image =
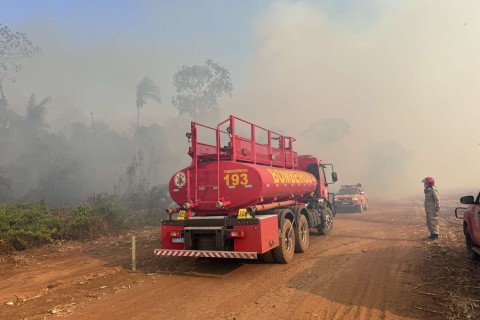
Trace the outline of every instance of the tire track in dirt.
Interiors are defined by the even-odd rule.
[[[401,248],[414,246],[414,254],[418,257],[421,253],[418,248],[422,242],[417,239],[411,241],[409,232],[403,234],[404,240],[399,234],[397,225],[393,228],[384,227],[367,236],[361,231],[363,220],[355,221],[363,217],[352,216],[340,216],[338,220],[348,220],[352,217],[356,226],[349,226],[347,231],[341,231],[329,238],[338,238],[340,241],[329,241],[319,246],[313,241],[313,248],[306,254],[298,257],[302,259],[315,260],[314,264],[307,267],[305,262],[301,263],[305,270],[292,276],[286,285],[287,288],[296,288],[297,292],[286,290],[284,285],[279,285],[268,292],[261,301],[263,305],[268,305],[278,301],[285,301],[286,308],[278,307],[264,309],[256,315],[262,318],[290,318],[303,319],[307,317],[326,319],[382,319],[391,313],[386,309],[392,305],[406,314],[411,314],[411,304],[405,311],[402,303],[396,306],[398,297],[404,302],[404,296],[410,294],[412,279],[412,265],[420,260],[404,265],[405,261],[411,259],[412,252]],[[387,303],[385,297],[392,294],[391,288],[396,282],[404,283],[404,293],[393,295],[392,301]],[[249,319],[249,314],[245,310],[235,315],[235,319]],[[396,219],[388,217],[387,225]],[[380,220],[374,222],[378,224],[386,224]],[[390,234],[397,234],[394,239]],[[320,297],[328,296],[328,300]],[[398,315],[398,319],[405,318]],[[313,257],[320,254],[319,258]],[[389,281],[393,285],[388,286]],[[414,223],[409,225],[418,225]]]
[[[390,203],[376,203],[372,200],[370,210],[361,214],[337,214],[333,233],[328,236],[317,236],[312,231],[309,251],[303,254],[297,254],[291,263],[284,265],[232,260],[199,260],[184,258],[169,258],[153,257],[152,251],[144,252],[138,273],[130,273],[123,268],[128,268],[128,255],[123,250],[119,257],[110,248],[98,246],[88,249],[83,256],[87,265],[95,261],[103,261],[100,268],[111,268],[120,265],[121,270],[104,278],[92,281],[84,286],[60,286],[56,293],[58,297],[73,295],[79,296],[72,314],[63,316],[74,319],[157,319],[161,318],[216,319],[372,319],[421,319],[422,312],[411,308],[415,304],[422,307],[424,298],[412,295],[413,286],[421,281],[422,251],[423,242],[418,236],[422,222],[412,208],[401,204],[394,206]],[[94,291],[96,296],[107,290],[98,299],[80,298],[89,287]],[[29,310],[23,314],[30,315],[43,302],[39,300],[24,306]],[[70,266],[59,261],[56,265],[61,273]],[[96,267],[92,265],[86,270],[80,271],[73,278]],[[111,289],[123,285],[123,290]]]
[[[408,223],[408,217],[399,210],[393,210],[387,214],[376,216],[374,221],[358,216],[353,219],[360,229],[350,227],[348,233],[362,237],[357,240],[362,248],[361,254],[351,255],[347,263],[338,266],[337,275],[332,276],[332,281],[325,288],[323,294],[336,304],[329,302],[329,307],[316,312],[321,319],[373,319],[396,318],[401,319],[408,318],[412,302],[408,300],[412,285],[418,279],[411,270],[419,268],[421,252],[420,248],[422,243],[420,239],[411,239],[411,234],[406,231],[404,225],[417,226],[417,223]],[[376,239],[373,241],[365,241],[365,233],[357,234],[361,229],[362,225],[368,223],[370,227],[363,229],[369,231],[369,238]],[[378,224],[377,228],[372,228],[372,223]]]

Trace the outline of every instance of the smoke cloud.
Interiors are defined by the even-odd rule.
[[[322,120],[312,123],[305,131],[300,134],[303,139],[307,139],[311,142],[316,143],[321,146],[331,144],[342,141],[350,132],[350,124],[346,121],[342,119],[322,119]]]
[[[265,124],[281,127],[288,134],[299,137],[298,145],[302,153],[314,153],[325,161],[335,163],[341,183],[362,182],[367,190],[409,193],[419,192],[423,187],[419,181],[425,176],[435,176],[440,189],[459,188],[477,188],[477,177],[473,173],[480,157],[478,123],[473,119],[480,119],[480,109],[476,106],[480,93],[479,67],[480,6],[475,2],[435,1],[370,2],[366,9],[355,8],[339,13],[333,13],[321,5],[303,1],[274,3],[268,12],[257,19],[252,47],[252,57],[241,92],[237,92],[232,112],[240,110],[241,115]],[[351,125],[350,134],[344,139],[329,145],[331,131],[323,132],[313,141],[306,141],[301,134],[320,121],[334,125],[332,118],[343,119]]]
[[[6,91],[10,107],[22,115],[31,92],[36,92],[38,97],[52,97],[45,122],[52,132],[63,132],[70,140],[73,124],[80,123],[91,128],[90,111],[97,123],[108,124],[105,144],[77,150],[66,148],[57,151],[73,169],[89,171],[88,180],[100,188],[107,188],[125,168],[132,154],[121,137],[132,136],[136,119],[135,94],[136,84],[147,75],[160,87],[163,104],[148,102],[142,110],[140,121],[148,137],[144,151],[150,162],[145,164],[155,183],[167,182],[169,176],[189,163],[185,133],[190,129],[188,117],[178,115],[169,100],[175,93],[172,76],[183,65],[201,64],[210,57],[231,71],[234,89],[232,98],[220,99],[218,107],[223,118],[231,114],[297,138],[295,147],[300,154],[314,154],[327,163],[334,163],[340,179],[339,184],[362,183],[367,191],[391,193],[420,193],[424,176],[434,176],[441,191],[456,188],[477,188],[476,165],[480,159],[478,126],[480,93],[479,70],[480,6],[474,1],[371,1],[342,4],[330,0],[320,3],[308,1],[276,1],[247,21],[249,37],[242,56],[225,44],[234,42],[236,35],[232,34],[227,38],[205,34],[200,40],[162,36],[157,42],[153,36],[144,39],[133,29],[122,29],[117,36],[87,41],[78,38],[71,28],[42,17],[11,28],[26,32],[30,39],[43,49],[43,54],[25,62],[15,84],[7,84]],[[143,24],[161,35],[156,14],[165,9],[159,3],[146,1],[143,5],[149,13]],[[8,153],[2,151],[0,165],[11,162],[28,147],[8,144]],[[111,148],[112,158],[103,158],[85,165],[82,161],[101,148]],[[216,120],[207,118],[206,125],[214,125]],[[78,132],[73,137],[84,143]],[[24,180],[32,176],[23,171]],[[110,164],[109,171],[101,170]]]

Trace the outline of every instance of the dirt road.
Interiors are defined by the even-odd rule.
[[[303,254],[296,254],[294,261],[285,265],[233,260],[199,260],[184,258],[165,258],[153,257],[153,249],[158,246],[156,230],[146,229],[136,233],[139,247],[139,264],[137,272],[130,272],[130,250],[129,235],[101,239],[91,243],[65,243],[0,258],[0,319],[41,319],[55,317],[78,319],[369,319],[445,319],[445,309],[435,298],[435,281],[429,278],[425,266],[425,259],[437,245],[425,240],[424,214],[420,202],[371,200],[370,211],[359,214],[337,214],[333,233],[328,236],[319,236],[312,230],[309,250]]]

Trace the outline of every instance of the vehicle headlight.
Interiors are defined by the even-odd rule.
[[[359,198],[355,197],[351,199],[354,201],[358,201],[358,199]]]

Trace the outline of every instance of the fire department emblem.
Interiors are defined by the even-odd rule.
[[[174,179],[174,184],[179,188],[183,187],[186,183],[186,176],[184,172],[179,172],[175,174]]]

